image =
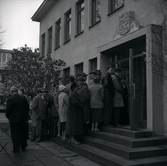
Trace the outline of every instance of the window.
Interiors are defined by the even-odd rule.
[[[71,68],[68,68],[64,69],[64,82],[66,86],[69,82],[70,70],[70,69]]]
[[[93,58],[95,59],[91,59],[90,62],[90,72],[97,69],[97,58]]]
[[[60,46],[61,40],[61,19],[59,19],[55,24],[55,48],[58,48]]]
[[[42,56],[45,56],[45,32],[42,36]]]
[[[75,70],[76,72],[75,71],[76,76],[80,73],[84,72],[83,71],[83,63],[82,63],[75,65]]]
[[[8,57],[8,54],[6,53],[0,53],[0,68],[2,68],[6,67],[6,64],[8,60],[7,61]]]
[[[92,12],[91,23],[92,25],[100,21],[101,19],[100,11],[101,9],[101,4],[100,0],[92,0]]]
[[[124,0],[109,0],[109,13],[110,13],[118,9],[124,5]]]
[[[71,8],[65,15],[65,42],[69,41],[71,38]]]
[[[84,0],[81,0],[77,2],[77,34],[81,33],[84,29]]]
[[[49,28],[48,33],[48,52],[49,54],[52,50],[52,28],[53,27]]]

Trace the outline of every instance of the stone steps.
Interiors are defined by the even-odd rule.
[[[69,144],[64,142],[58,138],[54,138],[53,141],[90,159],[104,166],[167,166],[167,138],[162,136],[152,136],[152,133],[149,131],[132,131],[128,129],[120,128],[114,128],[110,127],[102,127],[100,132],[93,132],[89,131],[87,136],[82,136],[80,140],[81,141],[81,145]]]

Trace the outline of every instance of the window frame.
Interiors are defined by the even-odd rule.
[[[42,56],[45,57],[45,44],[46,42],[45,39],[46,41],[45,36],[46,36],[44,32],[41,36],[42,39],[41,40],[42,44],[41,42],[42,46]]]
[[[95,25],[101,21],[101,15],[99,11],[101,10],[98,10],[97,9],[97,2],[98,0],[91,0],[91,26],[90,26],[91,28],[94,24]],[[100,18],[98,19],[100,20],[97,20],[98,16],[97,18],[97,10],[98,12]],[[101,0],[98,1],[100,1],[100,5],[101,4]]]
[[[70,67],[66,67],[68,68],[63,69],[63,76],[65,83],[66,86],[69,82],[70,71]]]
[[[90,72],[93,70],[97,70],[97,57],[89,60],[90,62]]]
[[[55,22],[55,49],[59,48],[61,44],[61,18],[59,19]]]
[[[80,63],[75,65],[75,75],[76,77],[79,73],[83,72],[83,62]],[[80,71],[80,69],[81,69],[81,70]]]
[[[84,15],[85,4],[84,0],[79,0],[76,4],[76,13],[77,17],[76,22],[77,20],[76,26],[77,24],[76,33],[77,35],[83,32],[84,30],[84,18],[83,16],[83,20],[82,19],[82,12],[83,14]],[[82,28],[82,21],[83,21],[83,29]],[[83,8],[82,6],[83,3]]]
[[[109,15],[115,12],[124,6],[124,0],[122,0],[122,5],[117,8],[115,8],[115,4],[116,0],[108,0],[108,15]]]
[[[65,23],[64,34],[64,44],[71,40],[71,31],[72,33],[71,29],[72,31],[71,27],[72,23],[71,25],[72,17],[71,18],[72,14],[71,9],[69,9],[65,14],[65,20],[64,18]]]
[[[52,52],[52,34],[53,30],[52,29],[52,25],[48,30],[48,54]]]

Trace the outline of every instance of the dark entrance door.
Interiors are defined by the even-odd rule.
[[[141,129],[146,128],[147,120],[146,95],[147,97],[146,90],[146,63],[145,58],[147,57],[143,53],[145,50],[145,45],[143,44],[141,45],[136,47],[130,48],[128,48],[122,51],[118,52],[113,56],[112,57],[112,65],[114,65],[116,69],[117,67],[122,69],[122,75],[126,78],[125,83],[128,88],[129,94],[129,105],[128,110],[130,121],[130,129],[134,130],[137,129]]]
[[[145,54],[141,53],[142,54],[136,54],[135,56],[133,49],[130,49],[129,52],[129,76],[130,98],[130,127],[132,130],[142,128],[146,128],[147,120],[146,95],[146,67]]]

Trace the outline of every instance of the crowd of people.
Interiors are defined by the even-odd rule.
[[[20,146],[23,151],[27,145],[26,139],[28,138],[28,114],[31,113],[32,125],[30,140],[38,143],[45,140],[48,134],[50,138],[57,137],[69,143],[80,144],[78,136],[82,135],[86,135],[89,129],[93,132],[99,132],[100,130],[99,126],[102,125],[106,126],[111,125],[118,127],[129,124],[128,107],[128,89],[124,83],[126,78],[121,76],[121,70],[117,68],[115,69],[110,66],[106,68],[106,74],[102,77],[100,70],[95,70],[91,72],[91,78],[88,84],[86,81],[87,79],[87,74],[83,73],[78,74],[75,78],[72,74],[69,78],[69,83],[65,86],[60,80],[59,85],[52,84],[49,94],[46,90],[38,89],[36,96],[28,100],[24,93],[24,89],[17,89],[14,85],[11,89],[12,97],[7,100],[6,116],[9,120],[11,129],[11,136],[13,144],[13,152],[20,152]],[[21,138],[19,138],[19,131],[21,134]],[[22,131],[25,126],[25,132]],[[25,110],[23,114],[23,110]],[[25,141],[18,141],[23,140]]]

